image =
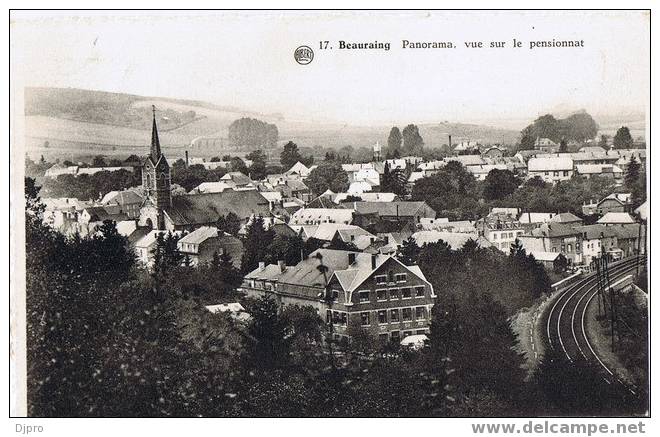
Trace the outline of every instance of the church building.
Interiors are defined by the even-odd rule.
[[[165,210],[172,207],[171,184],[171,176],[170,167],[165,157],[161,151],[157,128],[154,105],[153,110],[152,136],[151,141],[150,154],[142,166],[142,185],[145,197],[145,201],[140,212],[140,225],[150,227],[156,230],[165,230]]]
[[[165,157],[161,151],[154,108],[150,153],[142,165],[142,188],[145,199],[140,210],[138,225],[149,229],[165,231],[192,231],[203,226],[215,226],[219,218],[231,213],[235,214],[243,223],[247,223],[252,216],[259,215],[265,217],[271,216],[271,209],[270,204],[264,196],[256,190],[246,191],[239,191],[231,189],[218,193],[202,193],[182,195],[173,197],[171,193],[171,169]]]

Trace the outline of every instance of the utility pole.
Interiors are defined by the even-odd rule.
[[[603,285],[601,277],[601,271],[599,266],[599,262],[592,261],[592,267],[595,263],[597,275],[597,294],[598,314],[598,318],[600,321],[603,317],[604,308],[604,304],[602,301]],[[602,311],[601,310],[601,305],[603,306]],[[600,259],[596,260],[600,262]]]

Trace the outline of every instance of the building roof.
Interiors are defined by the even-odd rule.
[[[367,192],[359,194],[341,193],[337,193],[334,197],[334,202],[338,204],[345,200],[349,196],[359,197],[362,201],[371,202],[392,202],[398,200],[398,196],[394,193],[374,192]]]
[[[520,223],[524,224],[537,223],[545,223],[550,221],[557,213],[543,213],[527,212],[523,212],[519,218]]]
[[[136,248],[150,248],[156,241],[158,234],[162,234],[165,238],[168,233],[169,232],[156,230],[150,230],[147,234],[137,241],[134,244]],[[171,235],[179,235],[182,233],[178,231],[173,231]]]
[[[109,209],[104,206],[90,206],[92,207],[87,207],[82,211],[86,211],[89,215],[92,222],[98,221],[99,222],[107,220],[112,220],[116,222],[127,220],[130,218],[126,214],[118,212],[115,212],[111,209]]]
[[[233,189],[233,185],[228,184],[226,181],[217,181],[215,182],[204,182],[199,185],[192,190],[191,189],[191,193],[215,193],[222,192],[229,189]]]
[[[338,223],[320,223],[317,227],[312,237],[324,241],[331,241],[338,232],[340,232],[340,238],[346,242],[350,242],[350,235],[359,235],[366,232],[360,227],[348,224]],[[347,240],[343,239],[346,235]]]
[[[105,205],[111,203],[116,203],[121,206],[130,204],[143,203],[143,197],[133,190],[123,190],[121,191],[110,191],[102,198],[101,203]]]
[[[253,182],[248,176],[240,172],[229,172],[222,176],[220,180],[231,180],[235,185],[239,186],[248,185]]]
[[[640,205],[635,211],[636,215],[638,213],[642,220],[647,220],[648,218],[648,201],[646,201]]]
[[[599,203],[607,199],[612,199],[616,200],[622,204],[623,205],[624,205],[628,204],[631,200],[632,194],[630,193],[612,193],[601,200]]]
[[[460,163],[465,166],[482,165],[486,164],[483,158],[479,155],[460,155],[458,156],[445,157],[445,161],[448,162],[455,161]]]
[[[535,157],[529,159],[528,164],[528,171],[560,171],[573,170],[573,160],[570,158],[558,158],[560,157],[554,158]]]
[[[357,237],[361,236],[365,236],[369,238],[375,238],[375,236],[369,232],[365,230],[360,227],[351,225],[345,225],[351,228],[345,228],[337,229],[336,232],[341,240],[348,243],[354,241]],[[321,227],[322,225],[318,226]]]
[[[618,166],[611,164],[577,164],[576,167],[578,174],[599,174],[610,173],[617,174],[621,174],[624,172]]]
[[[583,220],[580,218],[569,212],[563,212],[565,213],[560,213],[553,216],[550,220],[550,222],[555,223],[581,223]]]
[[[596,223],[611,224],[632,224],[636,221],[631,217],[629,213],[623,212],[608,212],[602,217]]]
[[[457,250],[463,247],[466,242],[471,239],[476,242],[479,246],[483,248],[492,246],[493,245],[484,238],[475,233],[461,233],[437,231],[420,231],[413,234],[412,237],[420,247],[428,243],[435,243],[441,240],[447,243],[452,249]]]
[[[352,223],[354,210],[353,209],[331,208],[302,208],[293,214],[290,219],[290,225],[320,224],[324,222],[333,223],[348,224]]]
[[[305,177],[310,174],[310,168],[309,168],[299,161],[298,160],[291,168],[284,173],[288,175],[293,174],[297,174],[301,176]]]
[[[254,215],[270,216],[269,202],[258,192],[253,190],[245,191],[226,190],[220,193],[208,193],[192,194],[172,197],[172,206],[165,208],[165,212],[175,225],[191,225],[215,223],[220,216],[225,216],[231,212],[238,216],[240,220],[245,220]]]
[[[535,237],[539,237],[556,238],[580,234],[572,225],[561,223],[542,223],[539,227],[532,230],[530,235]]]
[[[378,202],[356,201],[358,202],[347,203],[344,205],[350,205],[355,210],[356,214],[372,214],[376,213],[380,216],[394,216],[411,217],[418,213],[421,209],[425,208],[432,209],[423,201],[405,201],[383,202]]]
[[[593,240],[602,238],[607,237],[613,237],[617,236],[616,232],[614,231],[615,227],[603,225],[604,224],[591,224],[593,225],[588,225],[576,227],[576,228],[582,235],[584,239]]]
[[[599,146],[586,146],[579,149],[579,152],[590,153],[606,155],[606,150]]]
[[[533,256],[537,261],[546,262],[552,262],[556,260],[556,259],[560,254],[559,252],[555,252],[535,251],[529,251],[528,253]]]
[[[190,233],[181,238],[178,243],[180,244],[184,243],[195,244],[200,244],[210,238],[218,237],[218,230],[216,227],[204,226],[201,227],[196,229]]]

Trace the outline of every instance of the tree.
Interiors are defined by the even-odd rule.
[[[403,144],[403,149],[407,154],[412,155],[421,154],[424,144],[424,142],[420,134],[417,126],[413,124],[409,124],[404,128],[402,132]]]
[[[238,172],[240,172],[246,175],[248,175],[249,171],[245,163],[241,158],[237,157],[232,157],[230,161],[230,165],[231,171]]]
[[[346,192],[349,186],[348,175],[339,162],[333,161],[324,161],[311,171],[305,182],[315,196],[318,196],[329,189],[335,192]]]
[[[220,232],[227,233],[236,237],[241,227],[241,221],[239,217],[233,212],[229,212],[226,216],[220,216],[217,221],[216,226]]]
[[[278,140],[278,129],[276,125],[267,123],[260,120],[249,118],[242,118],[232,122],[228,128],[228,138],[232,147],[241,148],[239,147],[250,149],[271,148],[275,147]]]
[[[290,140],[289,142],[285,144],[283,150],[280,155],[280,161],[282,165],[283,169],[287,170],[291,168],[295,164],[303,159],[298,150],[298,146]]]
[[[633,140],[628,127],[622,126],[624,127],[619,128],[616,133],[613,139],[613,147],[616,149],[627,149],[632,148],[633,144]]]
[[[483,194],[485,200],[489,201],[502,199],[512,194],[520,184],[520,182],[516,176],[509,170],[504,170],[494,169],[489,172],[484,181]]]
[[[392,127],[388,139],[388,144],[386,154],[392,155],[396,151],[400,152],[403,138],[399,128],[395,126],[396,127]]]
[[[561,153],[566,153],[568,152],[568,148],[566,139],[564,138],[562,138],[560,142],[560,144],[558,152]]]
[[[644,175],[641,171],[641,165],[637,160],[635,156],[633,155],[630,160],[626,169],[624,180],[624,185],[629,192],[630,190],[632,207],[635,208],[642,204],[646,197],[646,183]]]
[[[267,159],[265,153],[260,149],[252,152],[247,155],[245,159],[251,160],[252,164],[249,169],[249,174],[253,180],[260,180],[266,177],[266,161]]]
[[[449,217],[455,220],[463,220],[473,218],[480,214],[480,209],[484,207],[479,205],[479,194],[477,185],[473,175],[466,170],[460,163],[453,161],[431,176],[416,181],[412,191],[412,199],[416,201],[426,201],[437,213],[441,217]]]
[[[92,167],[104,167],[106,166],[105,157],[101,155],[98,155],[94,157],[92,161]]]
[[[607,149],[609,136],[604,134],[603,133],[600,137],[600,139],[598,145],[601,147],[605,149]]]
[[[263,296],[255,301],[248,309],[252,318],[248,327],[248,334],[245,338],[246,360],[246,366],[262,372],[266,372],[283,367],[288,363],[291,340],[289,333],[289,325],[279,312],[277,303],[268,296]]]
[[[268,254],[268,249],[274,237],[274,231],[265,229],[264,219],[260,216],[255,216],[246,228],[246,233],[244,243],[244,253],[241,262],[241,271],[245,274],[250,272],[258,266],[259,262],[266,261]]]
[[[416,264],[419,255],[421,251],[420,247],[417,244],[415,239],[411,237],[403,241],[401,247],[399,251],[399,260],[406,265],[412,265]]]

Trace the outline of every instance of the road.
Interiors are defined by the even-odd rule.
[[[545,338],[549,347],[564,353],[571,362],[582,359],[595,364],[603,369],[603,377],[608,384],[618,384],[634,395],[635,389],[623,383],[616,375],[600,358],[590,342],[585,329],[585,323],[588,305],[596,298],[598,287],[598,281],[595,273],[590,273],[565,289],[556,299],[550,308],[545,323]],[[609,265],[610,284],[612,284],[621,278],[635,272],[637,257],[631,257]]]

